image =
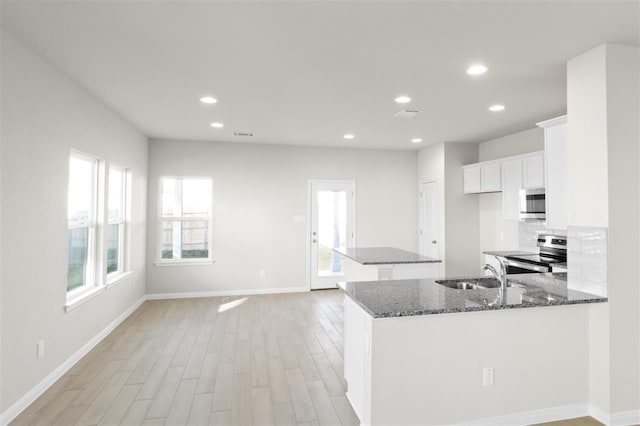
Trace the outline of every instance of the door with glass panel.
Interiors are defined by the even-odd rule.
[[[310,289],[336,288],[336,282],[344,280],[344,258],[332,249],[339,248],[353,247],[355,243],[355,181],[311,181],[310,186],[311,209],[310,218]]]

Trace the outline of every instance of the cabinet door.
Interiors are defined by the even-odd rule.
[[[523,163],[521,159],[516,159],[502,162],[502,188],[503,210],[503,218],[506,220],[519,220],[519,192],[522,187],[522,165]]]
[[[546,212],[547,226],[551,229],[566,229],[568,220],[568,204],[567,200],[568,196],[567,171],[567,124],[563,124],[545,129],[545,151],[546,173],[547,178],[546,187]]]
[[[477,193],[481,191],[481,166],[476,166],[474,167],[470,167],[464,168],[464,193]]]
[[[491,163],[493,164],[481,165],[481,192],[495,192],[501,190],[501,163]]]
[[[523,188],[527,189],[545,187],[544,176],[544,159],[543,154],[536,154],[531,156],[523,158]]]
[[[348,386],[347,396],[356,414],[363,424],[369,424],[370,395],[371,377],[371,323],[364,311],[349,298],[345,294],[344,299],[344,376]]]

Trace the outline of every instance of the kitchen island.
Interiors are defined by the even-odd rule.
[[[588,327],[590,309],[607,309],[607,299],[567,289],[566,274],[511,274],[504,299],[499,301],[499,288],[459,290],[444,286],[431,279],[339,283],[345,294],[344,339],[345,378],[348,384],[347,396],[363,425],[481,424],[485,423],[520,424],[567,417],[569,412],[584,415],[578,408],[588,399],[589,338]]]
[[[332,249],[345,258],[345,273],[348,281],[352,282],[359,281],[374,281],[396,279],[427,278],[440,276],[440,268],[441,260],[432,258],[408,251],[392,247],[354,247],[356,248]]]

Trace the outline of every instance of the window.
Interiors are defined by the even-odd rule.
[[[211,201],[212,183],[210,178],[195,178],[165,177],[160,179],[160,236],[159,263],[194,263],[211,260]]]
[[[95,284],[96,237],[97,211],[97,160],[80,154],[72,153],[70,157],[69,168],[68,203],[68,259],[67,292],[77,292],[82,289]]]
[[[127,270],[126,260],[126,246],[125,242],[128,229],[127,212],[127,204],[128,200],[127,189],[127,170],[111,165],[109,169],[108,192],[108,209],[106,233],[106,263],[107,283]]]

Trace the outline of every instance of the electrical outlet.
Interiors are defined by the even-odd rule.
[[[261,278],[265,278],[266,276],[266,270],[260,270],[260,276]]]
[[[493,386],[494,382],[494,369],[492,368],[483,368],[483,386],[487,387],[489,386]]]
[[[43,357],[44,355],[44,340],[42,340],[37,343],[37,357],[38,359]]]

